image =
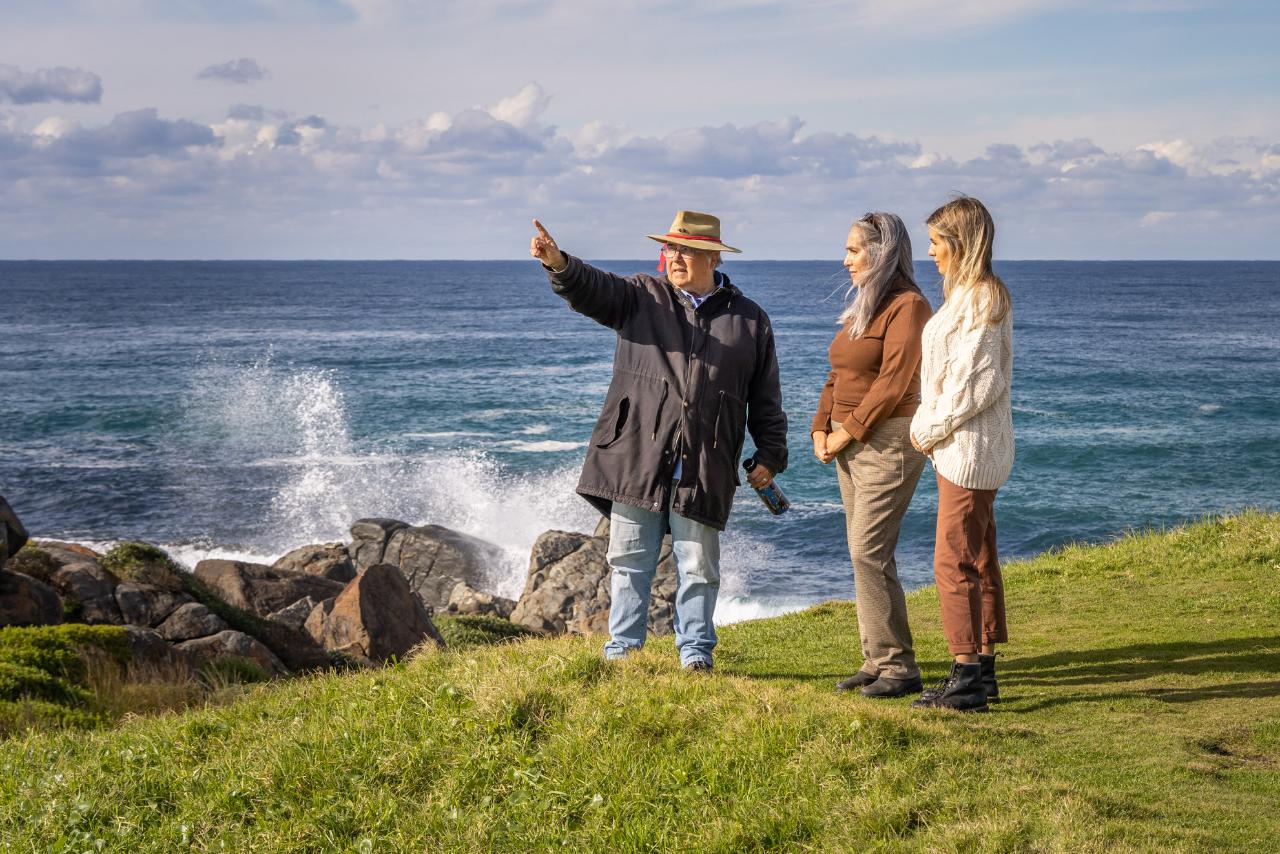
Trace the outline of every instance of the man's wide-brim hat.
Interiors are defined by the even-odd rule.
[[[721,233],[720,220],[713,215],[692,211],[678,211],[668,234],[653,234],[647,235],[650,239],[663,243],[670,243],[710,251],[720,251],[738,253],[742,251],[721,242]]]

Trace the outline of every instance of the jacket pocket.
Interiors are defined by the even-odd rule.
[[[601,439],[596,442],[596,447],[607,448],[616,442],[621,436],[627,423],[630,411],[630,397],[623,396],[619,400],[613,412],[612,429],[602,434]],[[606,427],[610,420],[607,414],[602,420],[601,427]]]
[[[658,431],[661,425],[661,416],[667,400],[669,392],[669,385],[668,381],[664,379],[663,386],[654,417],[651,435],[651,440],[656,440],[658,435]]]

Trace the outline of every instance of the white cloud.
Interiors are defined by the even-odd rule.
[[[495,105],[488,108],[488,112],[496,119],[518,127],[527,127],[533,124],[545,111],[550,104],[551,99],[537,83],[529,83],[513,96],[501,100]]]
[[[826,256],[850,218],[868,209],[890,209],[916,223],[952,191],[983,197],[1002,223],[998,251],[1005,257],[1165,257],[1197,252],[1258,256],[1263,236],[1280,226],[1280,145],[1258,139],[1170,140],[1111,150],[1081,138],[1026,145],[993,144],[979,157],[963,158],[910,141],[806,129],[801,119],[690,127],[655,136],[596,122],[562,132],[540,121],[549,96],[535,83],[487,108],[435,113],[397,125],[352,126],[260,106],[238,105],[214,124],[162,118],[150,108],[122,113],[103,125],[86,127],[55,115],[26,126],[10,114],[0,125],[0,168],[15,178],[11,192],[0,194],[0,255],[38,256],[38,235],[110,234],[113,251],[136,255],[404,257],[503,257],[518,254],[529,215],[541,214],[594,256],[634,254],[647,248],[635,241],[637,229],[662,226],[678,206],[719,211],[754,258]],[[1240,242],[1195,249],[1198,228],[1211,216]],[[83,241],[69,239],[45,253],[84,253]]]

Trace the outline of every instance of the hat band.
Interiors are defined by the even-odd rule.
[[[710,241],[718,243],[722,241],[719,237],[711,236],[689,235],[676,233],[667,233],[664,237],[675,239]]]

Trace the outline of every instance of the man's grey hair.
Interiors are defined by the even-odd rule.
[[[903,222],[896,214],[873,211],[855,222],[851,230],[860,234],[869,263],[857,281],[852,282],[846,297],[847,303],[837,321],[842,325],[848,325],[850,338],[857,338],[865,332],[885,296],[899,276],[915,285],[911,244],[909,235]]]

